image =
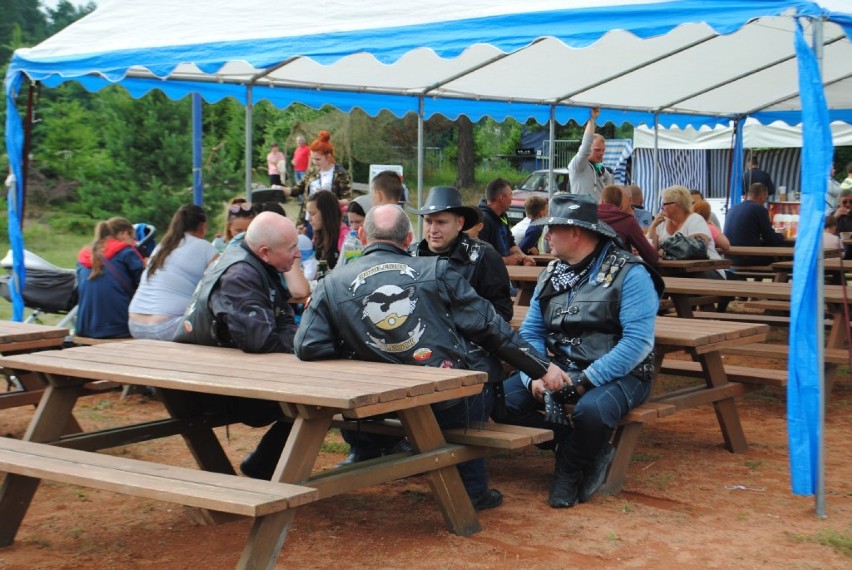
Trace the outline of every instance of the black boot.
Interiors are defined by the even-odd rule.
[[[571,461],[567,460],[563,455],[563,446],[560,446],[556,454],[556,466],[554,474],[554,478],[548,499],[550,506],[554,508],[565,508],[574,506],[578,501],[578,489],[580,484],[581,474],[580,468]]]
[[[582,503],[588,502],[591,498],[599,489],[605,480],[608,468],[614,457],[615,453],[615,448],[607,442],[603,449],[598,453],[593,461],[582,469],[583,481],[579,491],[579,501]]]
[[[263,436],[256,449],[243,460],[240,466],[241,472],[248,477],[259,479],[271,480],[291,429],[291,423],[283,421],[276,421]]]

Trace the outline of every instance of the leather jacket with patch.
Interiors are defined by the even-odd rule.
[[[297,356],[304,360],[343,358],[449,368],[479,369],[471,359],[471,343],[481,346],[534,378],[539,378],[546,372],[549,362],[531,346],[498,315],[490,303],[478,295],[461,274],[451,268],[446,258],[436,257],[412,257],[396,246],[378,242],[367,247],[360,258],[336,269],[319,283],[305,312],[295,340]]]

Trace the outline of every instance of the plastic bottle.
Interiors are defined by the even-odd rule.
[[[342,266],[347,264],[361,256],[363,249],[363,245],[357,235],[357,231],[351,230],[348,237],[344,241],[340,257]]]
[[[301,258],[301,266],[306,279],[312,281],[317,279],[318,268],[318,264],[312,242],[306,235],[300,235],[298,238],[298,246]]]
[[[214,247],[219,254],[223,253],[226,247],[226,244],[221,234],[217,233],[212,243]]]

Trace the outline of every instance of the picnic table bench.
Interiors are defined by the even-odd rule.
[[[464,537],[480,530],[480,523],[454,465],[484,455],[488,442],[482,437],[473,445],[446,442],[430,406],[435,403],[479,393],[487,376],[481,372],[354,361],[303,362],[289,354],[246,354],[237,350],[148,340],[131,340],[2,358],[0,364],[19,373],[32,371],[49,384],[19,449],[0,446],[1,468],[9,471],[0,490],[0,546],[11,544],[41,479],[66,480],[66,461],[98,467],[92,472],[77,472],[75,484],[115,490],[128,470],[144,474],[120,491],[200,507],[202,520],[222,523],[234,517],[225,513],[249,514],[255,518],[238,568],[273,568],[295,513],[293,506],[367,486],[417,474],[425,474],[449,530]],[[271,483],[238,478],[212,428],[229,423],[227,418],[206,416],[194,393],[254,398],[278,402],[294,424]],[[62,429],[86,381],[104,379],[159,388],[169,419],[120,427],[109,430],[62,436]],[[354,420],[386,413],[397,414],[414,452],[386,458],[381,464],[359,464],[314,474],[313,470],[324,439],[336,414]],[[142,467],[96,453],[99,449],[177,434],[182,435],[201,470],[176,468],[143,462]],[[214,486],[230,485],[246,491],[244,498],[232,507],[213,503]],[[164,477],[146,477],[162,470]],[[175,490],[166,498],[163,487]],[[275,488],[279,482],[291,485]]]

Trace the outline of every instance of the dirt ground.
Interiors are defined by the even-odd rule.
[[[596,496],[591,503],[557,511],[545,503],[553,465],[552,453],[535,449],[497,455],[488,462],[492,485],[504,493],[506,500],[501,508],[481,513],[482,531],[466,539],[447,533],[424,478],[417,477],[350,493],[303,507],[298,512],[277,565],[281,568],[605,568],[643,567],[674,568],[849,568],[852,563],[852,384],[848,376],[834,389],[826,420],[827,519],[816,518],[814,497],[793,496],[790,490],[784,392],[770,389],[745,396],[738,407],[750,445],[747,454],[735,455],[724,450],[718,424],[710,406],[685,411],[657,422],[643,431],[623,492],[617,496]],[[47,482],[41,485],[13,545],[0,550],[0,569],[37,569],[231,568],[237,562],[250,525],[242,521],[215,527],[194,526],[181,506]],[[87,398],[77,406],[76,415],[86,429],[164,416],[161,404],[137,395],[120,401],[117,393]],[[174,437],[110,450],[129,457],[190,466],[193,462],[181,439]],[[262,431],[236,426],[217,432],[235,464],[254,446]],[[32,407],[0,411],[0,435],[21,437],[32,414]],[[328,437],[318,470],[343,459],[346,447],[334,432]]]

